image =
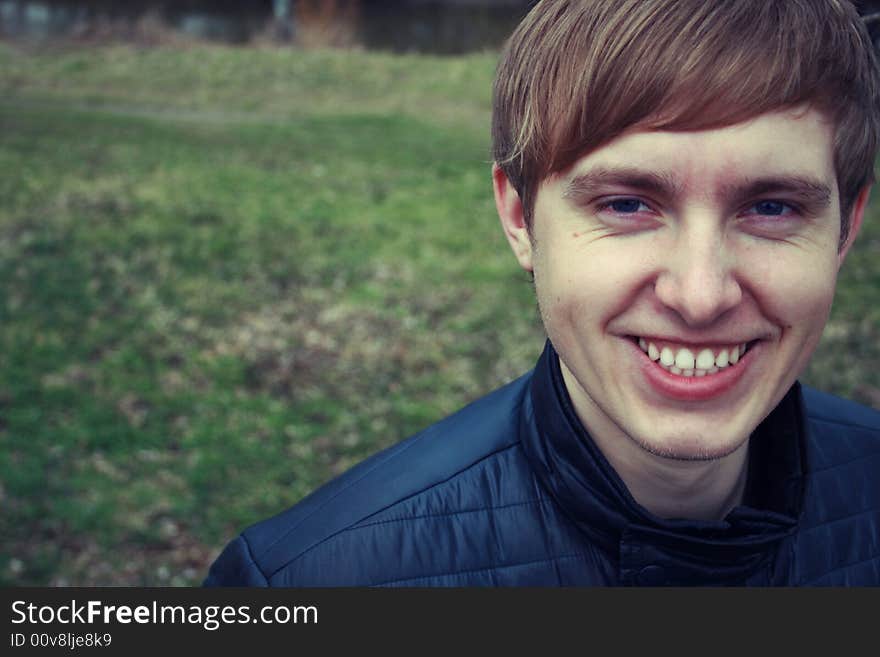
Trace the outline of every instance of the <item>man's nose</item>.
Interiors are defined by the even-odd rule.
[[[729,310],[737,306],[742,299],[742,290],[738,281],[735,257],[730,249],[726,248],[724,236],[717,226],[708,226],[706,221],[702,226],[680,230],[672,245],[667,245],[668,251],[660,257],[663,266],[655,283],[655,292],[660,302],[678,314],[688,326],[698,327],[711,324]]]

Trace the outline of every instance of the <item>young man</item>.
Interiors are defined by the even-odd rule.
[[[844,0],[545,0],[537,5],[510,39],[497,72],[493,119],[495,195],[503,229],[521,266],[532,274],[548,342],[535,370],[419,434],[368,460],[279,516],[249,528],[224,550],[205,581],[212,585],[332,586],[780,585],[880,585],[880,414],[796,383],[819,339],[831,307],[837,273],[863,221],[878,140],[878,72],[870,42],[853,6]]]

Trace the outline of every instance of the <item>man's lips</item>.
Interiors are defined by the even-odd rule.
[[[638,339],[629,340],[641,372],[652,388],[663,396],[682,401],[704,401],[721,395],[734,386],[747,372],[760,354],[762,341],[746,342],[743,351],[743,343],[723,345],[704,345],[696,346],[661,342],[662,348],[654,342],[654,349],[650,348],[650,339],[646,338],[641,341],[646,345],[646,349],[641,346]],[[663,353],[662,361],[656,352]]]

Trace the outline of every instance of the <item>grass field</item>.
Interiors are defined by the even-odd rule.
[[[488,132],[493,54],[440,58],[356,53],[208,47],[144,50],[121,47],[31,53],[0,45],[0,504],[0,584],[99,585],[189,585],[199,583],[222,545],[247,524],[279,511],[362,458],[412,433],[531,367],[544,342],[530,286],[508,251],[494,214],[489,177]],[[843,274],[832,322],[805,380],[880,408],[878,224],[873,215]]]

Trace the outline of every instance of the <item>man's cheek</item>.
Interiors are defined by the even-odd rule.
[[[811,275],[788,281],[788,285],[778,287],[775,291],[778,307],[785,324],[793,326],[799,325],[821,332],[830,312],[833,301],[835,289],[833,277],[817,275]]]
[[[781,324],[788,326],[825,316],[830,308],[835,291],[836,277],[835,260],[820,251],[786,253],[778,250],[761,251],[755,250],[739,260],[740,286],[754,296],[765,313],[774,318]]]
[[[591,295],[592,289],[588,282],[568,276],[564,276],[552,280],[546,281],[546,285],[537,288],[539,303],[541,307],[543,319],[555,325],[582,325],[585,320],[585,316],[589,309],[588,301]]]

